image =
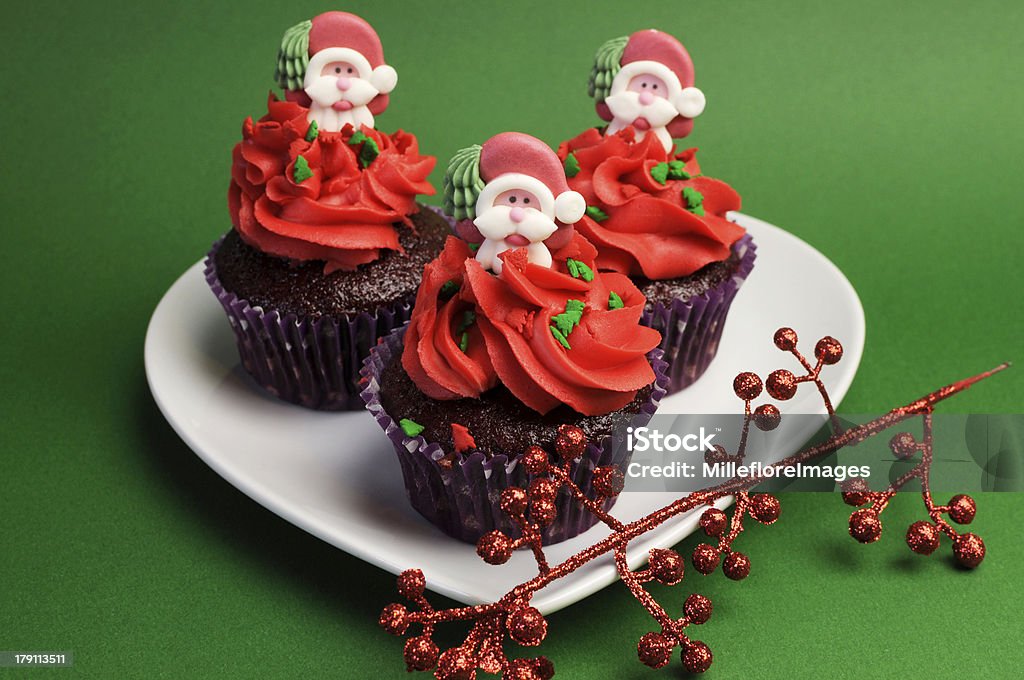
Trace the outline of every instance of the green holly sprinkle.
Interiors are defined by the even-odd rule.
[[[376,142],[371,139],[368,139],[361,149],[359,156],[361,162],[364,168],[369,166],[373,162],[380,152]]]
[[[601,222],[607,219],[608,215],[602,210],[596,206],[586,206],[585,214],[590,217],[597,222]]]
[[[440,287],[439,296],[442,300],[446,301],[452,298],[459,290],[459,284],[453,280],[448,280]]]
[[[564,335],[559,329],[554,326],[549,326],[550,330],[553,336],[565,349],[569,350],[571,347],[568,341]]]
[[[657,164],[651,168],[650,173],[652,178],[662,185],[665,185],[668,179],[669,167],[667,162],[663,162]]]
[[[293,171],[293,178],[296,183],[301,183],[307,179],[313,177],[313,173],[310,168],[304,156],[298,155],[295,161]]]
[[[359,159],[363,167],[368,167],[379,154],[380,150],[376,142],[361,131],[356,131],[349,139],[348,144],[354,147],[362,143],[362,146],[358,154]]]
[[[463,353],[467,353],[470,338],[469,337],[468,329],[475,323],[475,314],[473,310],[468,310],[463,313],[463,316],[456,333],[461,334],[458,346]]]
[[[619,309],[625,307],[622,298],[618,294],[611,290],[609,294],[608,305],[608,309],[611,310]]]
[[[580,171],[580,166],[578,161],[573,153],[569,153],[564,162],[564,167],[566,178],[574,178]]]
[[[576,278],[580,278],[588,283],[594,279],[594,272],[590,267],[583,263],[568,257],[566,262],[570,275]]]
[[[470,243],[469,242],[468,247],[470,251],[476,253],[478,250],[481,244],[479,243]]]
[[[305,140],[308,142],[313,142],[318,136],[318,126],[316,120],[310,122],[307,131],[305,135]]]
[[[683,180],[690,179],[691,175],[686,171],[684,162],[680,160],[672,160],[667,163],[668,167],[667,178],[674,180]]]
[[[657,164],[651,168],[650,173],[653,179],[664,185],[670,180],[683,180],[692,178],[685,169],[683,161],[676,160],[666,162],[662,162]]]
[[[409,419],[404,418],[399,421],[400,427],[407,436],[414,437],[423,432],[425,427]]]
[[[563,337],[569,335],[573,329],[575,324],[573,322],[565,313],[561,313],[552,317],[555,327],[559,330]]]
[[[568,349],[570,349],[567,338],[580,322],[585,308],[585,303],[579,300],[569,299],[565,305],[565,311],[552,317],[552,322],[555,324],[551,328],[556,339]]]
[[[699,215],[704,215],[702,204],[704,197],[699,191],[692,187],[685,187],[682,191],[683,198],[687,205],[688,210]]]

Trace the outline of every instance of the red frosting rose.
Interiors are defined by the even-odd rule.
[[[660,344],[660,333],[638,324],[646,299],[624,274],[596,272],[594,247],[578,234],[567,245],[554,253],[552,269],[529,263],[524,249],[503,252],[502,274],[491,275],[476,261],[466,242],[450,236],[440,257],[426,266],[401,356],[405,370],[426,395],[436,399],[476,398],[500,381],[524,404],[543,415],[563,403],[585,415],[605,414],[621,408],[634,399],[637,391],[656,378],[645,354]]]
[[[255,123],[249,117],[243,125],[243,141],[234,147],[229,206],[233,225],[245,241],[262,252],[297,260],[325,260],[325,274],[341,268],[350,270],[379,258],[383,249],[401,250],[395,222],[413,226],[408,216],[417,212],[415,197],[419,194],[433,195],[434,189],[427,179],[437,159],[419,155],[416,137],[401,131],[388,135],[363,126],[358,132],[348,125],[339,133],[321,132],[311,141],[307,141],[307,109],[295,103],[278,100],[270,94],[267,115]],[[379,153],[373,157],[373,144]]]
[[[740,196],[725,182],[701,176],[694,148],[672,155],[666,152],[655,135],[647,135],[640,142],[634,141],[634,130],[630,127],[608,136],[593,128],[560,145],[558,155],[564,161],[571,152],[580,170],[568,180],[570,187],[583,195],[589,207],[598,208],[606,217],[589,213],[574,226],[598,248],[597,262],[601,268],[653,279],[668,279],[689,275],[709,263],[728,258],[731,246],[745,233],[743,229],[725,219],[726,212],[740,208]]]

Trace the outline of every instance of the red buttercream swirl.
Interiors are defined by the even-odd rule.
[[[554,265],[548,268],[527,262],[525,249],[502,253],[504,265],[500,276],[484,271],[464,241],[450,236],[440,256],[426,266],[401,356],[405,370],[426,395],[436,399],[477,398],[500,381],[525,405],[543,415],[563,403],[585,415],[606,414],[631,402],[638,391],[656,378],[645,354],[660,344],[660,333],[638,324],[646,299],[623,274],[596,272],[594,247],[578,234],[566,246],[553,253]],[[566,337],[571,349],[565,348],[552,333],[553,317],[566,311],[567,300],[579,300],[585,305],[578,323]],[[590,282],[571,276],[566,262],[569,258],[585,264],[596,273]],[[622,299],[622,308],[608,309],[612,291]],[[459,348],[466,332],[465,351]]]
[[[233,150],[232,180],[229,192],[229,209],[233,225],[246,243],[266,253],[295,260],[325,260],[325,274],[338,269],[350,270],[379,258],[382,250],[402,250],[395,224],[400,222],[412,227],[409,217],[418,210],[415,198],[418,194],[432,195],[435,191],[427,179],[437,159],[419,154],[416,136],[399,130],[390,135],[362,126],[360,132],[377,144],[379,155],[364,169],[358,156],[363,144],[349,144],[356,131],[349,125],[338,133],[322,132],[312,141],[306,141],[308,109],[292,102],[280,101],[271,93],[267,114],[257,122],[248,117],[242,126],[243,139]],[[301,155],[311,175],[296,182],[296,163]]]
[[[653,279],[669,279],[691,274],[710,262],[726,259],[733,243],[743,236],[745,230],[724,218],[727,211],[740,209],[740,196],[725,182],[701,176],[694,147],[675,154],[667,153],[653,133],[637,143],[632,127],[604,137],[598,129],[592,128],[558,146],[558,156],[564,161],[571,151],[580,167],[579,173],[568,179],[570,187],[583,195],[588,205],[602,210],[608,217],[598,221],[587,215],[574,226],[598,248],[598,264],[601,268]],[[691,179],[668,179],[663,185],[651,175],[651,168],[671,160],[681,160]],[[687,186],[701,193],[704,216],[694,214],[682,193]]]

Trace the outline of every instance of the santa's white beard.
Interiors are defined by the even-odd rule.
[[[370,82],[360,78],[351,78],[349,88],[343,92],[337,88],[337,78],[333,76],[322,76],[314,81],[305,91],[312,101],[307,121],[316,121],[319,129],[332,132],[339,132],[347,123],[357,128],[361,125],[374,128],[374,117],[367,106],[379,92]],[[344,111],[334,110],[333,105],[343,100],[352,103],[352,109]]]
[[[473,222],[485,239],[477,251],[476,259],[484,268],[500,274],[502,269],[502,262],[498,255],[506,250],[523,248],[527,250],[528,261],[541,266],[550,267],[552,263],[552,256],[543,241],[554,233],[557,229],[556,223],[546,215],[534,209],[524,209],[525,215],[524,219],[517,223],[511,220],[510,213],[512,208],[503,205],[493,206],[477,216]],[[529,245],[523,246],[509,245],[504,239],[515,234],[522,236],[530,241]]]
[[[625,90],[616,94],[606,97],[605,102],[614,118],[608,126],[607,134],[614,133],[631,125],[638,118],[645,118],[650,125],[650,131],[655,133],[667,152],[672,146],[672,139],[666,127],[679,113],[669,100],[659,97],[655,97],[651,104],[644,105],[639,102],[639,93],[633,91]],[[637,139],[643,139],[648,130],[635,129]]]

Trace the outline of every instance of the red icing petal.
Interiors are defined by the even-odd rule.
[[[432,309],[422,313],[417,323],[411,323],[408,327],[405,335],[402,362],[405,371],[424,394],[430,398],[447,400],[458,398],[462,395],[442,387],[432,376],[437,373],[439,367],[435,364],[428,370],[431,364],[429,352],[421,356],[421,349],[424,344],[419,328],[424,327],[429,331],[435,321],[436,311]],[[428,350],[430,345],[428,340],[427,346]],[[427,358],[426,364],[423,356]]]
[[[458,330],[463,320],[463,313],[473,308],[457,299],[453,299],[444,305],[439,312],[434,329],[433,348],[447,367],[447,381],[439,381],[450,390],[465,397],[476,397],[494,385],[494,377],[489,358],[483,344],[480,331],[474,324],[466,331],[469,335],[469,342],[466,353],[458,345],[462,333]]]
[[[282,204],[299,197],[314,199],[318,198],[321,190],[321,173],[319,169],[312,171],[313,175],[300,182],[294,181],[294,163],[287,170],[284,176],[279,175],[271,178],[267,183],[266,190],[266,196],[271,202]]]
[[[677,205],[645,194],[631,203],[629,211],[614,212],[606,221],[598,222],[586,217],[575,225],[577,230],[601,248],[598,260],[599,267],[655,279],[675,278],[680,270],[691,273],[710,262],[724,259],[729,256],[729,245],[723,242],[706,221]],[[607,247],[614,250],[610,257],[605,257]],[[629,254],[629,258],[622,258],[621,253]],[[679,241],[683,241],[684,248],[679,247]]]
[[[287,157],[281,154],[259,146],[251,142],[245,141],[235,146],[240,158],[244,163],[246,179],[253,184],[264,184],[270,177],[280,174],[283,170],[287,162]]]
[[[357,224],[341,222],[332,224],[309,224],[305,225],[279,218],[272,213],[272,204],[267,196],[263,196],[255,204],[255,217],[265,229],[279,236],[336,249],[351,250],[362,250],[376,248],[400,249],[397,232],[390,224]],[[307,207],[312,214],[320,205],[308,199],[300,198],[289,204],[289,209],[293,206],[299,209]]]
[[[464,263],[471,255],[466,244],[450,236],[439,258],[425,266],[422,282],[417,294],[416,311],[406,333],[402,362],[408,374],[427,396],[440,399],[451,399],[461,397],[476,397],[494,385],[496,378],[479,330],[474,326],[469,329],[470,337],[468,351],[464,354],[459,348],[452,327],[456,319],[461,322],[462,311],[473,309],[456,295],[446,300],[440,300],[441,290],[448,281],[461,286]]]
[[[556,408],[561,402],[555,397],[545,392],[536,381],[537,376],[530,373],[530,369],[522,363],[521,358],[516,356],[515,351],[507,340],[509,336],[521,339],[520,348],[526,340],[514,333],[503,334],[486,318],[478,321],[487,345],[496,373],[503,383],[523,404],[537,412],[544,414]]]
[[[361,173],[359,162],[353,149],[345,143],[338,133],[321,133],[320,137],[321,159],[321,165],[326,176],[330,178],[330,181],[343,182],[345,186],[357,180]]]
[[[612,157],[604,161],[596,168],[593,178],[593,192],[598,201],[608,206],[621,206],[644,191],[639,187],[623,182],[623,176],[643,166],[643,158]]]

